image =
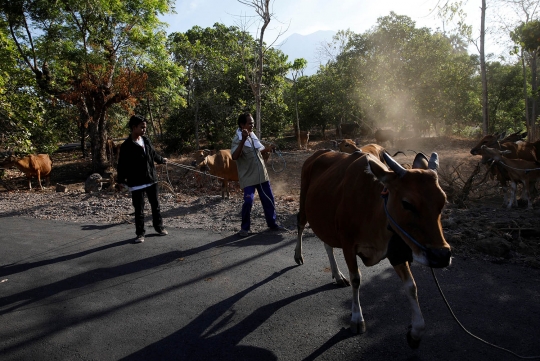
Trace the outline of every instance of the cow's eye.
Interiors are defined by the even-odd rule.
[[[402,200],[402,204],[404,208],[405,209],[414,213],[418,213],[418,212],[415,206],[408,202],[404,200]]]

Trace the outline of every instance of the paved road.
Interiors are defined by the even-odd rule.
[[[199,230],[171,229],[168,237],[147,236],[144,244],[132,244],[133,225],[76,224],[12,217],[0,217],[0,342],[0,360],[383,360],[515,360],[513,356],[480,343],[460,329],[443,303],[428,269],[417,265],[413,266],[427,329],[419,350],[409,350],[405,337],[410,310],[397,278],[386,261],[372,268],[361,267],[363,278],[361,301],[368,327],[366,334],[354,337],[348,329],[351,290],[333,286],[322,243],[314,237],[305,241],[305,266],[296,266],[293,259],[294,234],[260,234],[244,239],[228,234],[219,234]],[[540,355],[540,270],[491,263],[457,257],[449,269],[435,271],[450,303],[463,324],[478,336],[523,355]],[[340,266],[346,270],[340,253]]]

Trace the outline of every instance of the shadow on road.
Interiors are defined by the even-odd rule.
[[[181,329],[165,338],[122,359],[127,361],[159,359],[164,360],[236,360],[270,361],[279,359],[273,352],[260,347],[239,345],[242,340],[262,325],[281,308],[301,299],[320,293],[336,289],[334,285],[329,284],[262,306],[238,323],[228,328],[230,319],[234,317],[233,307],[239,300],[251,292],[281,276],[297,266],[290,266],[281,271],[274,274],[246,289],[206,309],[197,318]]]

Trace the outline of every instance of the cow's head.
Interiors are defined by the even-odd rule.
[[[350,154],[360,150],[360,149],[353,140],[349,139],[343,139],[339,144],[339,149],[341,152],[348,153]]]
[[[368,172],[372,173],[385,187],[386,209],[389,225],[404,241],[412,249],[414,259],[421,264],[437,268],[449,266],[451,259],[450,247],[444,237],[441,222],[441,213],[446,201],[446,195],[439,185],[437,173],[438,165],[438,157],[436,153],[432,154],[429,160],[422,153],[418,153],[413,163],[413,169],[406,170],[390,156],[384,152],[384,159],[390,169],[374,157],[368,154]]]
[[[199,150],[195,152],[195,158],[192,162],[191,165],[200,169],[201,170],[207,170],[207,166],[206,164],[208,155],[209,156],[215,154],[215,151],[207,150],[209,149],[205,149],[203,150]]]
[[[504,138],[505,134],[505,133],[501,134],[495,133],[496,134],[487,135],[482,138],[477,145],[470,150],[471,155],[481,155],[480,151],[482,146],[486,146],[492,148],[496,146],[498,142]]]

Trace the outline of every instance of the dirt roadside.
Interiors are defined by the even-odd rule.
[[[476,141],[466,139],[438,137],[401,140],[386,145],[389,152],[403,151],[405,155],[400,154],[395,157],[401,163],[411,163],[416,152],[430,153],[438,152],[440,160],[439,176],[441,185],[447,194],[449,202],[445,208],[442,221],[445,235],[456,254],[502,264],[513,263],[540,268],[540,200],[536,200],[532,212],[525,208],[507,209],[502,208],[502,194],[496,182],[485,176],[486,170],[483,165],[473,181],[473,186],[467,200],[458,208],[457,201],[460,192],[480,160],[468,153]],[[27,181],[17,169],[6,170],[0,186],[0,216],[22,216],[78,222],[113,223],[132,222],[132,205],[127,193],[107,189],[105,183],[103,190],[97,193],[84,193],[84,182],[92,172],[88,161],[81,159],[78,151],[53,154],[53,172],[51,176],[51,185],[42,191],[36,190],[36,181],[31,192],[27,190]],[[206,229],[216,232],[238,232],[240,222],[241,194],[237,184],[232,184],[231,199],[221,201],[219,181],[175,166],[159,166],[158,171],[163,185],[168,184],[162,188],[162,211],[168,227]],[[294,150],[294,143],[271,156],[268,167],[276,199],[279,221],[290,229],[295,230],[300,184],[300,170],[303,163],[316,149],[333,148],[331,140],[310,141],[309,150]],[[253,232],[266,229],[260,205],[256,202],[253,212]],[[192,159],[190,155],[169,155],[170,159],[179,164],[189,165]],[[56,184],[66,185],[68,192],[56,192]],[[363,139],[362,144],[371,143],[371,139]]]

